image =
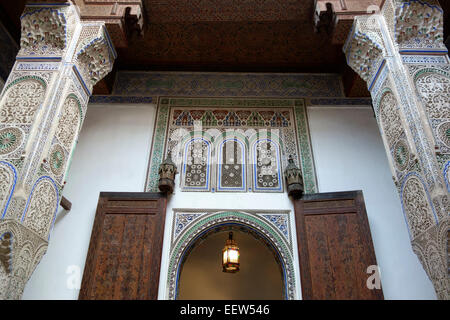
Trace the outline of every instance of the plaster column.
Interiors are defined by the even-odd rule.
[[[448,258],[447,245],[449,221],[450,113],[450,68],[448,54],[443,42],[443,11],[436,0],[387,0],[379,14],[355,18],[353,28],[344,47],[348,63],[366,82],[371,93],[374,109],[393,175],[393,179],[401,198],[405,220],[408,226],[413,250],[418,257],[435,288],[438,298],[443,299],[450,299],[448,268]]]
[[[84,117],[93,86],[111,70],[116,55],[103,22],[84,23],[80,20],[77,7],[70,3],[57,4],[28,4],[21,18],[22,31],[19,52],[14,66],[4,86],[0,99],[0,282],[0,299],[19,299],[27,281],[42,257],[45,253],[65,183],[65,177]]]

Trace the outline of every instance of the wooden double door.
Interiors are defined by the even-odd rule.
[[[159,282],[167,199],[164,195],[157,193],[101,193],[95,219],[80,292],[79,299],[157,299]],[[366,283],[369,276],[366,272],[368,267],[376,263],[362,192],[348,192],[306,195],[301,199],[294,201],[302,292],[303,299],[383,299],[382,290],[368,289]]]

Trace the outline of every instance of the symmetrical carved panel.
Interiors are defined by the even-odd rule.
[[[219,148],[218,163],[218,177],[217,190],[230,191],[246,191],[246,175],[247,153],[243,142],[236,138],[224,140]]]
[[[277,99],[242,99],[188,98],[161,98],[157,118],[157,124],[153,142],[146,190],[153,190],[156,186],[158,179],[158,167],[165,155],[170,149],[173,160],[181,173],[182,185],[185,189],[183,165],[187,145],[191,139],[200,138],[208,140],[211,144],[213,166],[209,165],[211,173],[211,191],[244,191],[283,192],[283,179],[279,178],[290,154],[297,158],[302,168],[306,190],[311,193],[316,191],[316,182],[305,110],[303,100]],[[271,161],[270,170],[267,165],[258,165],[257,158],[263,158],[263,152],[258,153],[253,148],[256,140],[269,139],[274,146],[270,158],[263,161]],[[237,155],[229,158],[229,163],[224,163],[223,141],[235,141],[240,147],[227,149]],[[265,181],[258,187],[255,181],[251,186],[252,175],[256,177],[256,169],[262,174],[271,177],[270,182]],[[196,170],[203,170],[196,166]],[[170,109],[167,104],[171,105]]]
[[[21,153],[29,136],[31,128],[38,112],[45,98],[46,84],[42,78],[34,76],[23,76],[11,82],[6,89],[0,104],[0,155],[9,159],[21,158]]]
[[[386,140],[387,145],[389,149],[392,160],[395,166],[395,172],[397,172],[397,179],[399,179],[406,174],[407,170],[411,164],[412,156],[409,144],[407,138],[403,122],[401,118],[399,105],[393,92],[388,89],[384,89],[379,104],[379,121],[382,133]]]
[[[0,160],[0,209],[2,210],[0,213],[0,217],[3,218],[6,212],[7,208],[12,196],[16,183],[17,178],[17,174],[14,166],[9,163]]]
[[[34,186],[32,192],[29,196],[27,206],[23,215],[22,220],[23,224],[38,234],[45,239],[48,237],[57,208],[59,204],[59,195],[56,186],[52,180],[46,176],[38,180]]]
[[[182,172],[182,186],[183,190],[210,191],[210,183],[211,149],[211,142],[203,138],[194,138],[186,144],[184,152]]]
[[[434,211],[432,207],[428,193],[425,188],[423,183],[417,175],[411,174],[406,180],[402,189],[401,196],[404,210],[408,222],[411,235],[413,239],[423,232],[436,224],[437,224],[437,218],[433,215]]]
[[[81,108],[81,104],[78,98],[73,95],[69,95],[66,99],[64,103],[62,111],[58,121],[57,129],[56,133],[56,137],[59,141],[66,149],[70,150],[79,130],[81,122],[82,114]]]
[[[433,73],[433,69],[424,66],[422,70],[416,73],[415,80],[416,87],[419,94],[424,105],[426,114],[430,125],[434,135],[436,146],[438,146],[443,153],[450,153],[450,79],[449,75],[442,71],[438,73],[438,68]]]
[[[10,86],[7,90],[1,103],[0,116],[0,124],[29,124],[33,122],[35,114],[38,108],[43,101],[45,94],[46,87],[43,81],[35,78],[25,77],[23,79]]]
[[[253,186],[255,191],[283,190],[282,184],[281,161],[279,145],[270,139],[260,139],[253,145]]]

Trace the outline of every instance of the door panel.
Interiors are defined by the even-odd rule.
[[[80,292],[79,299],[157,299],[166,207],[166,197],[157,193],[101,193],[95,219]]]
[[[296,220],[302,291],[303,299],[383,299],[382,290],[371,290],[367,288],[366,282],[370,275],[365,272],[370,265],[377,265],[364,204],[364,200],[361,191],[350,192],[329,193],[305,195],[300,199],[294,201]]]

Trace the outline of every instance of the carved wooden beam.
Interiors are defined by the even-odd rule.
[[[104,0],[100,1],[96,0],[74,0],[75,4],[80,8],[80,13],[82,21],[104,21],[115,47],[118,48],[124,48],[128,47],[128,43],[131,38],[137,36],[142,36],[144,31],[144,21],[142,0]]]
[[[315,0],[315,16],[314,18],[316,30],[322,32],[320,29],[324,30],[331,35],[332,44],[341,45],[345,42],[353,24],[354,16],[369,15],[381,9],[385,1],[386,0]]]

